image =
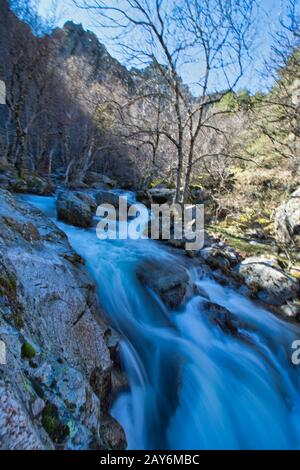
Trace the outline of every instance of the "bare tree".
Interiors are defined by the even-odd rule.
[[[122,49],[129,62],[140,67],[153,63],[159,72],[159,95],[168,101],[172,111],[167,122],[165,115],[159,128],[159,134],[170,141],[176,152],[176,201],[187,200],[189,186],[195,161],[201,156],[195,155],[196,143],[207,128],[211,129],[210,121],[213,113],[209,112],[211,105],[220,100],[224,94],[234,89],[242,75],[245,56],[248,52],[251,39],[255,0],[177,0],[172,2],[165,0],[83,0],[75,3],[92,12],[93,17],[97,16],[100,25],[115,31],[114,40]],[[195,98],[183,82],[181,76],[189,67]],[[227,90],[221,94],[212,93],[221,85]],[[157,96],[157,90],[153,90],[153,96]]]
[[[300,160],[299,156],[300,148],[300,128],[299,124],[300,120],[300,4],[299,0],[288,0],[280,20],[280,29],[273,37],[271,58],[266,64],[266,72],[269,78],[271,77],[273,82],[271,91],[267,95],[262,97],[257,106],[257,123],[259,128],[270,141],[273,151],[281,157],[290,161],[292,171],[297,173],[300,167]]]

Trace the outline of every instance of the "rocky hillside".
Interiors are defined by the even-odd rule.
[[[46,217],[38,210],[18,200],[7,191],[0,190],[0,324],[1,338],[6,344],[6,364],[0,367],[0,441],[2,449],[44,449],[61,448],[65,449],[122,448],[126,446],[124,433],[119,425],[109,414],[109,407],[113,389],[112,383],[118,383],[118,366],[111,358],[111,353],[116,358],[117,340],[112,340],[112,332],[106,323],[95,293],[95,287],[86,270],[81,259],[71,248],[65,235]]]

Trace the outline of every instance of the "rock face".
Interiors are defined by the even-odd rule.
[[[57,42],[57,56],[58,63],[63,63],[71,57],[79,58],[84,62],[85,66],[81,71],[83,80],[92,79],[100,83],[109,83],[113,86],[123,86],[127,88],[133,86],[131,73],[115,59],[110,55],[104,45],[100,43],[94,32],[84,30],[81,24],[75,24],[71,21],[67,21],[62,28],[55,29],[52,36]]]
[[[280,268],[276,266],[276,262],[266,258],[250,257],[241,262],[236,268],[236,270],[250,289],[256,293],[257,298],[269,304],[278,306],[282,305],[289,300],[294,299],[299,295],[299,284],[297,280],[283,272]]]
[[[291,196],[289,200],[277,208],[275,212],[275,228],[276,238],[278,242],[283,243],[290,243],[292,240],[293,242],[298,235],[300,239],[300,188],[298,188]]]
[[[64,233],[60,230],[38,210],[27,204],[19,202],[8,191],[0,190],[0,339],[6,344],[6,364],[0,366],[0,447],[11,449],[35,449],[56,447],[70,449],[109,448],[112,441],[117,448],[125,448],[125,436],[120,426],[108,414],[111,390],[111,376],[114,366],[105,338],[108,329],[98,304],[94,285],[84,267],[80,258],[71,248]]]
[[[57,198],[57,211],[58,219],[79,227],[89,227],[92,225],[93,217],[93,213],[90,204],[88,204],[86,200],[72,192],[68,191],[69,192],[60,192]]]
[[[162,261],[161,262],[153,260],[145,260],[138,266],[137,273],[137,277],[141,283],[147,287],[151,288],[156,292],[168,308],[175,309],[180,307],[187,293],[189,284],[189,277],[185,268],[179,265],[176,265],[170,262]]]

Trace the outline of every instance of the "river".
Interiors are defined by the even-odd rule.
[[[155,295],[140,285],[135,274],[137,265],[144,259],[167,260],[177,264],[179,258],[170,252],[161,243],[150,240],[97,240],[95,228],[81,229],[56,221],[57,225],[66,233],[73,248],[85,259],[87,266],[97,285],[100,300],[112,326],[119,332],[122,338],[121,349],[122,363],[129,380],[129,389],[118,396],[112,407],[111,414],[123,425],[130,449],[300,449],[300,366],[293,366],[291,360],[293,339],[300,339],[300,329],[279,319],[236,291],[220,285],[208,277],[201,276],[193,267],[189,274],[201,289],[202,295],[195,295],[181,310],[169,311]],[[244,326],[242,333],[246,340],[226,334],[203,314],[201,306],[206,298],[237,315]],[[55,198],[25,195],[21,198],[33,204],[55,220]]]

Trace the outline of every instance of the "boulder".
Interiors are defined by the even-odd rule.
[[[36,176],[29,176],[26,180],[27,185],[27,189],[29,193],[40,195],[48,195],[53,193],[53,188],[51,184],[46,179]]]
[[[17,193],[24,193],[28,192],[28,188],[27,183],[24,179],[20,178],[14,178],[9,181],[9,189]]]
[[[166,203],[171,205],[174,201],[175,195],[175,190],[166,188],[153,188],[148,191],[149,193],[151,202],[155,204],[164,204]]]
[[[139,280],[143,285],[152,289],[157,293],[166,306],[172,309],[178,308],[183,302],[188,290],[189,284],[189,276],[187,271],[184,267],[169,261],[144,260],[138,267],[136,273]]]
[[[246,284],[257,297],[260,300],[272,305],[282,306],[287,301],[296,298],[299,292],[299,285],[298,280],[287,274],[278,267],[275,258],[274,260],[261,257],[251,257],[246,259],[236,266],[236,270]]]
[[[57,206],[57,212],[58,220],[62,220],[70,224],[84,228],[92,226],[93,217],[93,213],[90,206],[86,202],[82,200],[73,193],[69,191],[67,192],[60,192],[57,198],[56,204]]]
[[[205,248],[200,251],[200,257],[210,268],[214,269],[227,270],[235,266],[238,262],[238,256],[236,252],[228,247],[220,248],[216,246],[211,246]]]
[[[201,313],[205,313],[210,321],[219,327],[224,333],[236,336],[239,334],[239,327],[240,327],[238,318],[228,310],[224,307],[209,301],[203,301],[200,305],[200,309]]]
[[[97,205],[94,195],[90,193],[78,191],[74,193],[76,197],[77,197],[84,202],[89,205],[90,209],[94,212],[96,211]]]
[[[106,340],[108,328],[96,296],[95,287],[85,267],[79,262],[65,235],[53,222],[32,206],[18,200],[9,192],[0,189],[0,323],[1,339],[6,345],[6,361],[9,366],[0,366],[0,448],[11,449],[51,449],[57,445],[65,449],[109,448],[114,445],[118,448],[126,447],[124,432],[119,424],[108,420],[111,389],[110,384],[114,366]],[[35,226],[34,236],[28,236],[27,230],[21,228]],[[101,384],[98,388],[93,387],[94,383]]]
[[[101,190],[96,192],[95,197],[97,205],[106,204],[110,204],[118,208],[119,202],[119,195],[108,191]]]
[[[109,177],[105,175],[95,172],[88,172],[86,176],[84,181],[89,187],[105,189],[111,189],[116,187],[117,186],[117,182]]]
[[[175,195],[175,190],[166,188],[154,188],[147,190],[141,190],[137,191],[137,195],[136,196],[138,201],[149,207],[153,204],[167,204],[171,205],[174,201]]]
[[[190,191],[190,201],[196,204],[203,204],[210,200],[210,195],[209,191],[206,190],[201,188],[193,187],[192,187]]]
[[[102,204],[109,204],[115,207],[115,208],[118,212],[119,206],[119,197],[122,197],[122,195],[117,194],[110,191],[101,191],[97,191],[95,195],[96,202],[98,206]],[[127,207],[130,205],[127,201]]]
[[[293,301],[288,301],[286,304],[281,307],[281,311],[286,317],[300,321],[300,301],[298,300],[291,300]]]
[[[288,201],[284,203],[277,208],[275,212],[275,232],[276,240],[280,243],[290,243],[291,241],[295,241],[295,237],[300,236],[300,188],[298,188],[291,196]]]
[[[40,195],[49,195],[53,193],[54,189],[52,185],[45,179],[41,177],[37,176],[29,176],[25,179],[19,178],[14,178],[9,180],[9,189],[14,192],[21,193],[30,193]]]

